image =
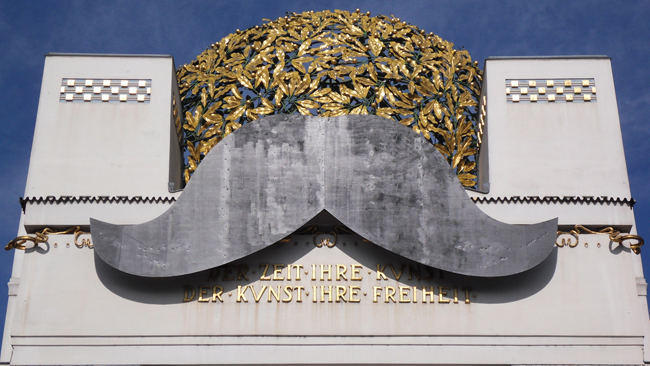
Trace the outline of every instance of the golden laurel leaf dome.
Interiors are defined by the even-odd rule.
[[[454,49],[453,44],[396,18],[381,15],[373,17],[366,13],[335,10],[331,11],[294,13],[264,24],[230,34],[204,51],[190,64],[181,67],[176,71],[186,123],[177,118],[176,128],[186,152],[185,181],[188,181],[202,159],[220,140],[243,125],[266,115],[295,113],[327,117],[351,114],[370,114],[391,118],[421,134],[445,156],[464,186],[473,187],[476,183],[478,97],[480,93],[482,73],[467,51]]]

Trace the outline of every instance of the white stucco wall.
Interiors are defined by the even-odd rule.
[[[177,189],[180,184],[180,148],[169,132],[173,129],[172,98],[178,95],[173,62],[171,56],[103,56],[54,54],[46,57],[32,150],[25,192],[25,198],[96,197],[175,197],[169,190],[169,181],[174,182]],[[137,218],[129,215],[129,211],[137,211],[142,219],[153,218],[160,214],[163,206],[142,204],[134,210],[128,205],[104,205],[100,204],[74,205],[72,210],[61,209],[61,205],[28,203],[25,212],[25,224],[29,232],[48,225],[88,225],[88,217],[117,221]],[[150,101],[145,103],[131,102],[68,102],[60,100],[62,81],[70,78],[80,80],[151,80]]]
[[[489,194],[469,193],[482,199],[522,197],[585,197],[623,199],[631,199],[610,59],[605,57],[503,58],[487,58],[485,65],[485,85],[482,93],[486,97],[487,124],[486,129],[489,136],[481,149],[481,159],[487,158],[489,181]],[[494,218],[508,223],[531,223],[558,217],[560,225],[619,226],[629,231],[633,222],[633,212],[628,205],[612,204],[504,204],[478,203],[480,208]],[[597,99],[590,102],[580,102],[577,94],[575,102],[507,102],[507,80],[516,80],[547,79],[594,79]],[[553,89],[564,84],[545,89],[550,95]],[[565,88],[565,94],[571,94],[571,88]],[[529,86],[521,84],[518,89]]]
[[[407,278],[410,262],[364,241],[359,236],[339,234],[335,248],[317,248],[311,235],[299,235],[235,263],[249,266],[248,279],[228,280],[209,271],[167,279],[148,279],[123,274],[109,267],[88,248],[76,248],[71,235],[51,235],[49,242],[16,255],[9,308],[0,363],[18,365],[59,364],[387,364],[643,364],[649,324],[640,256],[600,235],[580,235],[579,246],[558,248],[539,266],[523,274],[501,278],[483,279],[432,271],[431,278]],[[26,197],[107,196],[175,197],[179,193],[169,193],[170,172],[178,167],[171,116],[171,97],[178,98],[170,57],[101,57],[62,55],[47,57],[26,192]],[[607,58],[558,58],[554,59],[490,59],[486,61],[485,86],[487,121],[481,158],[489,193],[468,192],[475,199],[556,196],[630,198],[610,62]],[[578,224],[594,227],[612,226],[635,233],[633,210],[626,204],[526,203],[506,202],[476,203],[486,213],[507,223],[531,223],[558,217],[563,229]],[[169,207],[169,203],[28,203],[19,233],[47,226],[87,225],[89,216],[119,224],[139,223],[152,219]],[[62,78],[151,78],[151,102],[144,104],[59,102]],[[594,78],[599,98],[589,103],[508,103],[505,92],[507,79]],[[248,289],[246,302],[237,302],[239,286],[251,286],[259,294],[264,286],[304,286],[303,301],[278,302],[264,293],[257,303]],[[313,286],[331,286],[358,286],[358,303],[313,301]],[[318,273],[320,265],[359,265],[361,281],[343,280],[312,280],[313,265]],[[223,287],[223,302],[184,301],[185,287]],[[385,297],[388,286],[417,288],[419,302],[394,302]],[[279,273],[283,280],[262,281],[263,263],[286,265]],[[406,264],[402,277],[386,268],[387,279],[377,279],[378,265],[392,264],[396,271]],[[286,264],[303,265],[301,279],[287,279]],[[435,301],[422,304],[422,287],[435,287]],[[373,301],[375,286],[383,289],[377,302]],[[469,303],[464,302],[464,288],[471,288]],[[459,291],[457,304],[453,298],[454,287]]]

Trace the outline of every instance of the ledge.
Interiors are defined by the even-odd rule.
[[[476,203],[484,204],[497,203],[526,203],[541,204],[545,203],[550,204],[612,204],[626,205],[632,208],[636,202],[633,198],[617,198],[605,196],[596,197],[592,196],[546,196],[542,197],[538,196],[513,196],[509,197],[472,197],[472,200]]]
[[[176,197],[161,197],[123,196],[61,196],[57,197],[53,196],[49,196],[45,197],[27,197],[18,199],[24,213],[27,204],[61,204],[94,203],[145,203],[172,203],[176,201]]]

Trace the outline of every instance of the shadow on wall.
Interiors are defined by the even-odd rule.
[[[522,273],[505,277],[483,278],[454,274],[414,262],[368,242],[356,234],[337,235],[335,247],[316,247],[320,239],[335,239],[333,235],[321,234],[316,238],[312,235],[293,235],[288,242],[280,242],[227,265],[183,276],[156,278],[141,277],[122,272],[108,265],[95,254],[95,267],[100,280],[106,288],[122,298],[146,304],[170,304],[181,303],[192,297],[192,301],[196,301],[200,287],[208,288],[206,296],[211,296],[214,286],[220,286],[225,294],[232,291],[236,294],[239,286],[253,286],[257,291],[264,285],[301,285],[308,289],[315,285],[361,285],[361,291],[373,292],[373,286],[407,286],[428,287],[458,289],[460,302],[465,301],[464,288],[471,289],[471,303],[505,303],[517,301],[531,296],[542,290],[550,281],[555,273],[557,262],[557,247],[540,265]],[[350,279],[350,264],[359,264],[364,266],[359,275],[364,279],[358,282],[336,281],[336,263],[346,263],[348,268],[347,275]],[[263,281],[259,278],[265,274],[272,277],[273,264],[283,264],[282,271],[283,281]],[[333,265],[333,281],[320,282],[320,265]],[[293,264],[293,280],[287,280],[286,264]],[[298,263],[302,265],[301,281],[296,281],[295,267]],[[319,226],[320,231],[328,233],[331,229]],[[382,272],[387,279],[379,279],[378,271]],[[312,301],[307,298],[306,307]],[[234,296],[227,301],[234,301]]]

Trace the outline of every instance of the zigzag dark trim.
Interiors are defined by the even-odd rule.
[[[627,205],[632,208],[636,202],[633,198],[615,198],[604,196],[599,197],[587,196],[575,197],[577,196],[546,196],[542,197],[538,196],[514,196],[510,197],[471,197],[475,203],[526,203],[541,204],[545,203],[552,204],[565,204],[569,203],[576,204],[614,204]],[[46,197],[28,197],[19,199],[20,204],[23,211],[25,210],[26,204],[63,204],[88,203],[172,203],[177,200],[173,197],[111,196],[48,196]]]
[[[541,204],[545,203],[552,204],[618,204],[633,207],[636,202],[633,198],[616,198],[605,196],[596,197],[590,196],[547,196],[543,197],[537,196],[526,196],[524,197],[516,196],[510,197],[472,197],[472,200],[476,203],[502,203],[526,203]]]
[[[173,197],[150,197],[134,196],[130,197],[126,196],[61,196],[59,197],[51,196],[45,197],[28,197],[19,199],[20,204],[24,213],[27,204],[64,204],[87,203],[137,203],[172,203],[177,200]]]

